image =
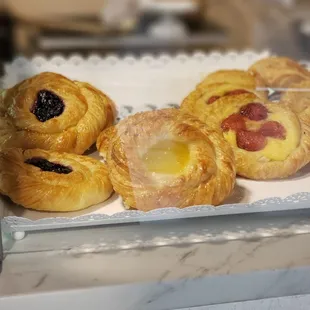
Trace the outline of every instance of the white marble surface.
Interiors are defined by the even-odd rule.
[[[242,307],[242,301],[254,300],[260,301],[264,298],[275,298],[289,292],[293,293],[294,296],[309,293],[310,280],[310,272],[309,268],[302,268],[293,270],[265,271],[237,275],[215,276],[203,278],[189,279],[183,279],[178,281],[166,282],[140,283],[123,285],[105,286],[100,287],[67,291],[60,291],[38,294],[29,294],[21,296],[17,296],[0,298],[0,308],[6,310],[22,308],[36,310],[43,309],[47,310],[58,309],[89,309],[91,310],[102,309],[104,304],[105,309],[130,310],[139,309],[150,310],[178,309],[183,308],[198,307],[204,305],[212,305],[214,310],[216,305],[223,304],[236,303],[236,299]],[[281,307],[268,308],[280,310]],[[230,309],[239,309],[236,305]],[[260,309],[254,306],[253,309]],[[297,310],[300,308],[291,308]]]
[[[241,274],[256,271],[281,269],[302,267],[310,265],[310,249],[307,245],[310,241],[310,234],[293,236],[266,238],[257,240],[247,241],[238,240],[215,244],[206,243],[200,244],[126,250],[93,252],[92,247],[88,248],[84,246],[74,246],[70,249],[58,250],[45,250],[38,252],[35,247],[39,241],[34,237],[29,236],[24,241],[15,243],[12,247],[4,262],[3,272],[0,278],[0,295],[7,295],[42,292],[66,289],[78,289],[88,287],[119,285],[134,283],[168,282],[185,279],[200,279],[208,276]],[[31,243],[36,252],[24,253],[24,247],[26,242],[29,249]],[[55,233],[53,240],[60,240],[66,236]],[[45,238],[47,246],[50,241],[46,234]]]
[[[204,219],[151,223],[141,223],[136,225],[100,227],[82,230],[67,230],[51,232],[29,233],[24,240],[14,242],[11,238],[5,241],[5,259],[0,280],[0,302],[13,302],[29,303],[29,309],[38,309],[31,305],[40,296],[46,296],[47,304],[54,294],[78,305],[83,305],[72,294],[79,296],[79,292],[91,296],[101,295],[101,301],[110,305],[109,309],[146,309],[153,310],[182,308],[302,294],[310,294],[310,235],[304,233],[303,225],[308,225],[310,216],[308,211],[247,216],[216,217],[212,219]],[[245,238],[241,240],[217,239],[218,233],[234,230],[244,231]],[[266,237],[252,233],[253,227],[259,227],[262,231],[266,227],[277,227],[273,237]],[[292,225],[300,225],[299,233],[294,235],[286,229]],[[201,242],[208,231],[212,231],[208,242]],[[68,304],[67,308],[74,309],[75,305]],[[131,307],[127,308],[129,299]]]
[[[219,305],[206,306],[191,308],[176,309],[179,310],[308,310],[310,303],[310,295],[296,295],[298,296],[293,296],[278,298],[273,298],[261,300],[249,301],[245,302],[231,303]]]

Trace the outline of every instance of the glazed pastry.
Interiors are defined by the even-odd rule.
[[[65,212],[81,210],[104,201],[109,198],[113,191],[106,166],[99,161],[88,157],[65,153],[60,153],[35,149],[30,150],[14,149],[7,149],[0,152],[0,192],[10,197],[12,201],[27,208],[42,211]]]
[[[209,92],[210,88],[213,89],[212,85],[218,85],[227,84],[234,85],[229,88],[229,92],[241,93],[242,91],[251,92],[256,92],[256,94],[265,98],[267,93],[262,91],[257,93],[257,89],[265,87],[264,83],[259,77],[255,78],[254,75],[246,71],[240,70],[220,70],[215,72],[208,75],[202,82],[197,85],[197,88],[205,92]],[[219,92],[222,96],[225,93]]]
[[[18,147],[26,149],[38,148],[48,150],[53,150],[79,154],[83,154],[96,140],[100,132],[105,128],[114,122],[114,110],[112,101],[100,91],[89,84],[70,80],[65,77],[58,74],[46,72],[24,81],[3,93],[0,111],[1,121],[1,125],[0,132],[4,134],[0,139],[2,148],[11,147]]]
[[[249,90],[233,84],[223,83],[215,83],[213,84],[209,84],[203,88],[199,87],[194,91],[187,96],[183,101],[181,105],[181,109],[193,115],[199,115],[197,114],[205,115],[209,115],[212,110],[212,106],[216,101],[220,99],[226,98],[229,99],[224,101],[229,103],[233,100],[238,100],[239,97],[245,94],[251,95],[254,101],[258,96],[265,100],[265,93],[258,93],[253,90]]]
[[[310,78],[310,74],[309,71],[296,62],[288,58],[284,57],[270,57],[268,58],[262,59],[253,64],[249,69],[249,72],[253,74],[257,79],[261,79],[266,86],[276,88],[285,88],[290,87],[294,84]]]
[[[108,150],[110,146],[111,140],[112,142],[112,137],[116,135],[117,133],[117,126],[112,126],[102,131],[98,138],[96,143],[96,147],[99,152],[100,155],[106,162]]]
[[[228,143],[215,131],[211,130],[196,118],[182,113],[175,109],[164,109],[155,111],[139,113],[122,120],[115,128],[101,135],[97,142],[100,153],[105,154],[109,170],[110,177],[115,191],[121,195],[126,207],[147,211],[158,208],[173,207],[183,208],[187,206],[209,204],[218,205],[231,193],[235,182],[235,170],[233,153]]]
[[[288,108],[280,104],[268,103],[263,103],[260,99],[251,93],[239,95],[237,100],[232,96],[227,96],[220,98],[210,105],[207,113],[203,113],[202,104],[204,94],[198,91],[190,94],[187,98],[181,109],[194,115],[214,129],[222,131],[225,138],[233,148],[236,158],[237,174],[252,179],[256,179],[260,180],[265,179],[283,178],[293,174],[309,162],[310,144],[310,130],[308,125],[300,121],[296,114]]]

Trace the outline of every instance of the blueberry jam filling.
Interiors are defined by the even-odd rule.
[[[68,174],[72,172],[73,171],[70,167],[64,166],[63,165],[51,162],[43,158],[39,157],[34,157],[29,159],[28,159],[24,162],[27,164],[29,164],[35,166],[39,168],[43,171],[54,172],[60,174]]]
[[[48,90],[40,90],[37,95],[37,98],[33,106],[32,105],[31,113],[33,113],[40,122],[45,122],[50,119],[59,116],[63,113],[65,107],[64,103],[62,99],[52,92]]]

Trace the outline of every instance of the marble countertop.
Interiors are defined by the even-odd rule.
[[[28,234],[25,239],[18,241],[8,238],[4,241],[5,258],[0,279],[0,303],[9,300],[16,300],[12,296],[30,296],[53,296],[57,294],[73,294],[84,289],[92,296],[99,294],[110,305],[110,309],[177,309],[225,303],[235,303],[259,299],[282,298],[286,296],[310,294],[310,235],[302,225],[308,225],[310,216],[308,211],[289,213],[226,217],[158,223],[142,223],[135,225],[124,226],[96,227],[89,229],[50,231]],[[244,229],[245,235],[243,239],[230,239],[202,238],[206,228],[213,225],[217,227],[216,234],[220,230]],[[277,227],[272,236],[259,235],[250,233],[254,227],[271,227]],[[145,246],[134,247],[137,239],[145,241]],[[299,230],[292,231],[288,228],[298,224]],[[131,308],[123,301],[131,300]],[[150,240],[156,240],[156,245],[151,246]]]
[[[0,280],[0,296],[8,295],[81,288],[105,285],[118,285],[132,283],[168,282],[183,279],[192,279],[210,276],[242,274],[250,272],[268,270],[277,270],[310,266],[310,249],[308,245],[310,241],[310,234],[295,236],[269,238],[248,242],[238,240],[219,244],[211,244],[205,243],[201,244],[140,249],[113,251],[105,251],[96,253],[78,252],[74,249],[70,250],[46,251],[26,253],[18,252],[21,248],[17,244],[15,253],[6,255]]]
[[[104,296],[118,309],[125,309],[123,299],[115,298],[115,294],[129,294],[135,307],[144,303],[143,309],[162,309],[166,307],[180,308],[285,296],[310,293],[310,259],[309,234],[281,237],[264,238],[250,241],[235,240],[217,244],[205,243],[189,245],[106,251],[97,252],[84,250],[79,252],[76,247],[64,250],[49,250],[24,252],[24,246],[36,248],[42,237],[49,243],[52,240],[69,237],[72,231],[41,234],[28,236],[24,241],[13,244],[6,255],[0,280],[0,306],[4,297],[22,294],[34,294],[41,293],[48,294],[76,290],[104,290],[99,296]]]

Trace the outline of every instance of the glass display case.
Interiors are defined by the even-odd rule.
[[[0,212],[3,241],[0,245],[0,307],[14,294],[46,293],[45,300],[52,298],[49,291],[88,290],[88,300],[96,299],[97,293],[110,308],[125,309],[128,305],[114,296],[132,296],[132,306],[145,309],[176,309],[232,303],[310,294],[308,280],[310,219],[310,100],[309,25],[310,7],[307,1],[255,1],[231,0],[224,3],[215,0],[195,1],[162,0],[154,1],[90,1],[89,6],[75,4],[74,10],[70,13],[70,0],[63,2],[63,10],[33,3],[33,9],[22,8],[23,3],[18,0],[6,3],[5,11],[9,19],[13,49],[10,61],[3,60],[0,103]]]

